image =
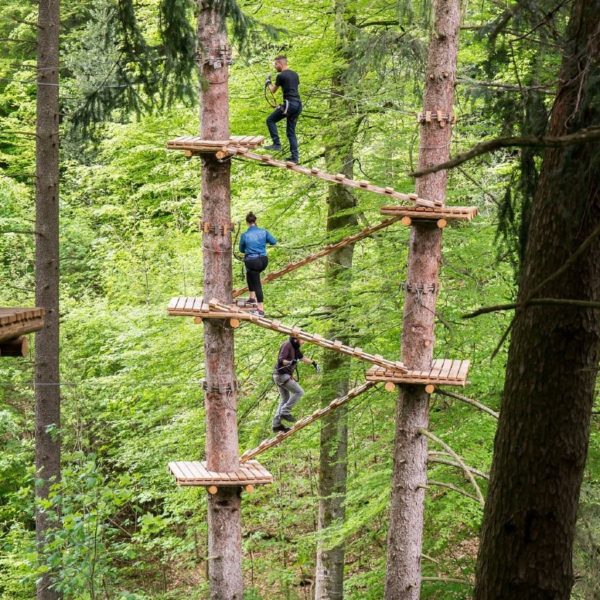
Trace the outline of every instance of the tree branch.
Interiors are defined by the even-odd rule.
[[[428,480],[427,485],[421,485],[418,487],[425,489],[429,489],[429,485],[434,485],[440,487],[444,487],[456,492],[477,502],[479,501],[478,497],[472,494],[455,485],[450,483]]]
[[[364,22],[354,26],[359,29],[368,27],[373,26],[398,26],[404,32],[404,28],[400,26],[399,22],[396,18],[395,20],[380,20]]]
[[[485,501],[480,489],[472,473],[468,469],[465,463],[460,457],[449,445],[426,429],[420,428],[419,427],[418,432],[441,445],[459,464],[465,473],[475,490],[477,495],[477,499],[483,508]]]
[[[470,580],[466,579],[455,578],[449,577],[443,577],[427,576],[421,578],[422,581],[437,582],[435,581],[442,582],[456,583],[460,583],[471,586],[474,584]]]
[[[441,464],[449,466],[457,467],[461,469],[464,468],[459,464],[447,459],[435,457],[428,457],[428,463],[432,463]],[[489,474],[483,472],[468,466],[467,468],[471,473],[489,481]]]
[[[600,127],[590,127],[568,135],[556,137],[530,135],[526,136],[499,138],[478,144],[466,152],[448,161],[409,173],[410,176],[418,178],[433,173],[443,170],[454,168],[480,155],[505,147],[562,147],[577,144],[594,142],[600,139]]]
[[[471,405],[492,416],[497,419],[499,418],[499,413],[491,409],[485,405],[477,401],[462,395],[437,388],[435,391],[435,393],[459,400],[463,402]]]
[[[559,305],[576,306],[586,308],[591,308],[600,309],[600,302],[594,301],[589,301],[570,299],[548,298],[535,298],[527,302],[526,305]],[[495,305],[486,307],[482,307],[471,313],[463,315],[463,319],[473,318],[485,314],[520,308],[524,308],[526,304],[512,303]]]

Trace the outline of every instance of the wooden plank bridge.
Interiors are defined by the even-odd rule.
[[[235,136],[228,140],[207,140],[194,136],[184,136],[168,141],[166,148],[183,151],[187,157],[203,154],[214,154],[220,160],[235,156],[251,161],[301,174],[310,177],[318,178],[327,182],[374,193],[419,206],[429,207],[442,206],[442,202],[436,202],[422,198],[413,193],[408,194],[399,192],[390,187],[381,187],[364,180],[355,180],[347,177],[343,174],[331,174],[314,167],[305,167],[294,162],[277,159],[267,154],[260,154],[251,151],[259,146],[264,140],[264,136]]]
[[[376,355],[365,352],[360,348],[349,346],[338,340],[331,340],[324,338],[320,335],[308,333],[295,326],[290,327],[277,320],[268,319],[251,313],[236,306],[223,304],[214,299],[208,302],[204,301],[202,297],[174,297],[167,308],[169,316],[188,316],[200,319],[229,319],[232,326],[236,327],[243,319],[261,327],[287,335],[292,335],[304,341],[365,361],[375,364],[395,372],[406,372],[404,365],[399,361],[391,361],[384,358],[380,355]]]
[[[344,247],[362,240],[377,232],[386,228],[401,220],[403,216],[394,216],[375,225],[370,226],[335,243],[330,244],[324,247],[320,250],[297,261],[290,263],[278,271],[270,273],[265,277],[261,279],[262,284],[266,284],[317,260],[326,256]],[[233,299],[249,290],[247,287],[244,287],[233,290]]]

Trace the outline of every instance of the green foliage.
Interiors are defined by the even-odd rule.
[[[63,481],[51,498],[62,505],[62,527],[50,544],[65,598],[190,599],[207,597],[206,503],[204,490],[176,489],[165,469],[169,460],[202,458],[204,449],[202,329],[185,319],[166,318],[165,308],[170,296],[199,294],[202,287],[202,258],[198,233],[200,164],[164,149],[168,138],[198,132],[197,110],[179,102],[195,85],[192,7],[184,0],[166,0],[143,5],[103,2],[92,5],[69,0],[63,28],[62,92],[65,115],[101,120],[93,135],[74,130],[66,118],[62,125],[61,214]],[[512,300],[527,197],[535,184],[536,156],[505,151],[449,173],[448,203],[479,206],[480,216],[468,226],[445,229],[435,355],[473,360],[467,394],[499,410],[506,348],[492,361],[488,360],[511,317],[502,314],[464,321],[462,315],[480,306]],[[351,1],[346,4],[356,17],[347,100],[361,120],[354,149],[356,176],[411,193],[414,185],[406,173],[414,167],[418,150],[414,113],[420,109],[424,50],[428,41],[430,3]],[[287,4],[248,1],[219,3],[243,43],[230,74],[231,129],[234,134],[264,134],[268,108],[261,87],[273,55],[283,51],[301,75],[304,112],[299,124],[302,159],[323,166],[323,139],[335,140],[342,127],[331,118],[331,76],[348,59],[334,44],[335,17],[329,1]],[[260,459],[275,476],[275,483],[243,498],[244,569],[247,600],[307,597],[314,571],[319,425],[306,429]],[[454,152],[486,137],[539,130],[544,121],[550,93],[518,94],[518,86],[552,85],[556,72],[558,50],[511,39],[531,23],[522,15],[511,30],[497,31],[491,50],[485,35],[501,22],[501,10],[492,2],[466,6],[465,24],[481,27],[462,31]],[[19,41],[0,46],[0,303],[32,303],[34,142],[30,135],[34,125],[35,86],[32,82],[32,28],[14,20],[35,20],[33,8],[10,0],[0,8],[0,35]],[[376,390],[349,403],[348,520],[321,534],[326,544],[347,543],[347,599],[382,598],[394,424],[395,395]],[[0,600],[32,598],[36,575],[33,524],[33,404],[31,360],[2,359],[0,366]],[[250,208],[281,242],[269,255],[272,272],[328,243],[326,188],[321,182],[235,160],[232,165],[232,218],[239,223]],[[395,226],[356,245],[352,281],[345,293],[345,334],[366,351],[398,357],[409,230]],[[478,503],[447,488],[432,486],[427,490],[424,576],[472,577],[481,512]],[[270,373],[281,338],[273,332],[242,326],[236,334],[240,446],[245,450],[270,435],[270,416],[277,400]],[[323,335],[329,328],[323,264],[317,262],[267,286],[267,313]],[[487,472],[491,459],[495,420],[455,400],[434,396],[430,427],[472,466]],[[597,439],[594,428],[581,515],[582,531],[577,552],[580,598],[595,593],[594,560],[598,544]],[[383,198],[357,191],[355,214],[361,226],[378,221]],[[321,405],[321,379],[304,367],[301,381],[307,392],[297,412],[307,414]],[[469,598],[468,586],[425,581],[422,598]],[[473,492],[460,469],[432,463],[429,478]],[[361,382],[366,366],[352,363],[351,381]],[[234,262],[234,286],[244,283],[240,264]],[[506,89],[472,84],[472,79],[508,85]],[[150,114],[141,114],[155,102],[163,108]],[[551,21],[562,32],[561,12]],[[495,237],[499,218],[504,242]],[[322,350],[310,349],[310,354],[321,361]],[[277,41],[263,32],[280,31]]]

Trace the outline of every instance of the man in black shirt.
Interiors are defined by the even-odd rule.
[[[302,110],[302,105],[298,89],[300,83],[298,74],[287,67],[287,57],[280,55],[274,60],[274,66],[278,73],[273,84],[269,75],[265,84],[273,94],[281,87],[283,95],[283,104],[279,105],[269,116],[266,121],[273,143],[265,148],[268,150],[281,151],[281,144],[276,123],[285,118],[287,122],[286,133],[289,141],[291,156],[286,159],[298,163],[299,159],[298,144],[295,132],[297,120]]]

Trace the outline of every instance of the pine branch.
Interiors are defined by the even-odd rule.
[[[430,582],[437,582],[460,583],[471,586],[474,584],[470,580],[457,578],[447,577],[439,577],[429,576],[427,577],[422,577],[421,580],[425,582],[429,581]]]
[[[464,462],[461,458],[449,445],[429,431],[419,427],[418,432],[439,444],[460,464],[475,490],[477,495],[477,499],[482,507],[486,504],[482,493],[473,475],[469,470]]]
[[[428,463],[432,463],[441,464],[449,466],[457,467],[462,469],[463,467],[459,464],[450,460],[433,456],[433,457],[428,458]],[[486,473],[473,468],[469,466],[467,468],[471,473],[489,481],[489,474]]]
[[[440,389],[436,389],[435,393],[459,400],[468,404],[469,404],[490,415],[497,419],[499,418],[499,414],[483,404],[477,401],[462,395],[444,390]]]
[[[458,493],[475,501],[480,502],[478,497],[466,491],[461,488],[450,483],[436,481],[432,480],[428,480],[427,485],[420,485],[419,487],[423,489],[429,489],[430,485],[447,488]]]
[[[600,302],[570,299],[550,298],[537,298],[528,301],[526,304],[520,303],[513,303],[494,305],[486,307],[482,307],[471,313],[466,314],[461,318],[470,319],[485,314],[521,308],[531,305],[561,305],[600,309]]]
[[[571,134],[556,137],[548,136],[537,136],[533,135],[499,138],[478,144],[466,152],[448,161],[409,173],[409,175],[416,178],[440,171],[454,168],[476,157],[504,147],[563,147],[576,144],[595,142],[600,139],[600,127],[589,127]]]

